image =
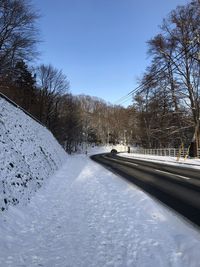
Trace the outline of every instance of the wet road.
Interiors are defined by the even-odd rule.
[[[200,227],[200,170],[197,170],[190,168],[181,167],[177,166],[144,161],[142,160],[126,158],[108,153],[104,154],[100,154],[90,157],[97,162],[104,165],[109,169],[136,185],[173,209]]]

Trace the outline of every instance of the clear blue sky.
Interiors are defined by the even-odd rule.
[[[137,83],[137,78],[141,76],[148,64],[147,49],[146,41],[159,32],[159,26],[168,13],[178,5],[187,4],[188,0],[81,0],[33,0],[33,4],[40,12],[42,16],[39,23],[39,27],[41,31],[41,37],[43,41],[39,46],[41,53],[40,62],[47,64],[51,64],[65,73],[70,81],[71,88],[70,89],[73,94],[87,94],[99,97],[109,102],[113,103],[120,98],[136,87]]]

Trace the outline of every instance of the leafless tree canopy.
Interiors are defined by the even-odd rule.
[[[38,32],[36,28],[35,23],[38,18],[38,14],[37,14],[29,3],[31,1],[25,0],[1,0],[0,3],[0,73],[4,73],[14,67],[17,62],[22,59],[29,60],[33,58],[36,54],[36,48],[35,46],[38,40]]]
[[[199,128],[200,106],[200,11],[200,0],[196,0],[184,6],[180,6],[173,10],[163,22],[160,28],[161,32],[149,41],[149,53],[152,58],[152,63],[147,69],[141,81],[141,89],[135,99],[137,106],[138,104],[140,118],[139,123],[142,130],[141,142],[143,146],[150,148],[155,147],[178,146],[183,142],[188,146],[194,138],[198,147],[200,132]]]

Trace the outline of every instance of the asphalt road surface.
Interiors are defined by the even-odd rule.
[[[144,161],[136,159],[125,158],[109,153],[100,154],[91,156],[93,160],[107,167],[107,168],[125,178],[164,203],[200,227],[200,170],[170,165]]]

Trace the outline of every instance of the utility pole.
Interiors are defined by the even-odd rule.
[[[127,130],[124,130],[124,146],[126,147],[127,146],[127,142],[126,135]]]
[[[199,130],[200,126],[200,118],[199,118],[196,125],[194,133],[192,140],[191,145],[190,155],[193,157],[195,157],[199,156],[198,154],[199,144],[200,128]]]
[[[109,129],[108,127],[107,138],[107,144],[109,147]]]

